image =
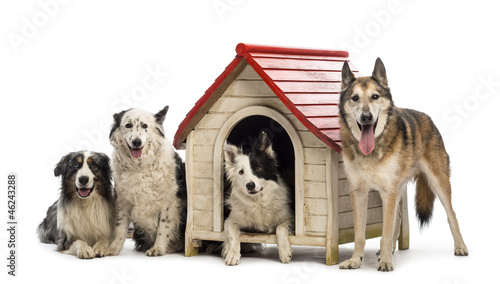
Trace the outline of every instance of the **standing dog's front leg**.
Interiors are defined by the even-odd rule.
[[[378,267],[378,271],[393,271],[393,266],[392,261],[394,229],[396,221],[396,217],[399,199],[399,192],[396,187],[390,191],[381,191],[380,194],[382,199],[383,205],[383,222],[382,237],[380,243],[380,255]]]
[[[288,238],[291,224],[291,220],[287,220],[278,226],[276,230],[277,243],[279,254],[280,260],[284,263],[289,263],[292,257],[292,252],[293,252]]]
[[[340,264],[340,269],[356,269],[360,267],[364,256],[365,238],[366,227],[368,199],[368,190],[351,190],[350,194],[354,217],[355,245],[353,254],[351,259],[345,261]]]
[[[240,230],[239,226],[235,223],[229,220],[229,217],[224,223],[224,227],[226,239],[223,245],[222,256],[225,260],[225,265],[238,265],[241,257],[240,250],[240,239],[239,241]]]

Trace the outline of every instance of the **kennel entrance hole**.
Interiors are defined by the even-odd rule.
[[[295,205],[295,160],[294,147],[291,138],[283,126],[276,121],[268,117],[260,115],[252,115],[243,119],[234,126],[228,136],[227,141],[231,144],[241,147],[244,153],[247,154],[251,151],[252,144],[257,140],[259,135],[262,131],[266,132],[272,143],[272,147],[277,156],[279,167],[279,173],[287,185],[290,190],[291,200],[290,206],[294,209]],[[227,218],[227,212],[225,208],[226,213],[225,214]]]

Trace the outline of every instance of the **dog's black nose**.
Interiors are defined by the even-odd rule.
[[[132,145],[135,147],[139,148],[142,144],[142,143],[141,139],[135,139],[132,141]]]
[[[255,184],[253,181],[246,184],[246,186],[247,190],[252,191],[255,189]]]
[[[89,177],[87,176],[80,176],[78,180],[80,184],[85,185],[89,182]]]
[[[372,124],[373,122],[373,115],[370,113],[363,113],[361,116],[361,122],[364,124]]]

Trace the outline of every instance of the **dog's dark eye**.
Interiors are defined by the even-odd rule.
[[[128,123],[124,126],[127,128],[132,128],[132,124],[130,123]]]
[[[256,167],[256,171],[258,172],[262,171],[262,168],[260,167]]]
[[[75,161],[75,163],[74,161],[72,165],[74,168],[78,168],[79,167],[79,163]]]
[[[148,125],[146,124],[142,124],[142,128],[145,129],[149,128],[148,127]]]
[[[351,98],[354,102],[355,102],[359,100],[359,96],[357,95],[356,95]]]
[[[378,100],[380,96],[378,94],[374,94],[371,96],[372,100]]]
[[[240,174],[238,175],[243,175],[244,174],[244,170],[242,168],[238,173]]]

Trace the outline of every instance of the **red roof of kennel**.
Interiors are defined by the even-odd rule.
[[[286,106],[301,122],[306,127],[322,141],[339,153],[341,149],[340,140],[339,108],[338,108],[342,66],[344,61],[348,59],[348,52],[344,51],[324,50],[279,47],[255,45],[241,43],[236,46],[236,57],[199,100],[181,123],[175,135],[173,143],[176,148],[181,148],[188,134],[215,103],[248,63],[266,83]]]

